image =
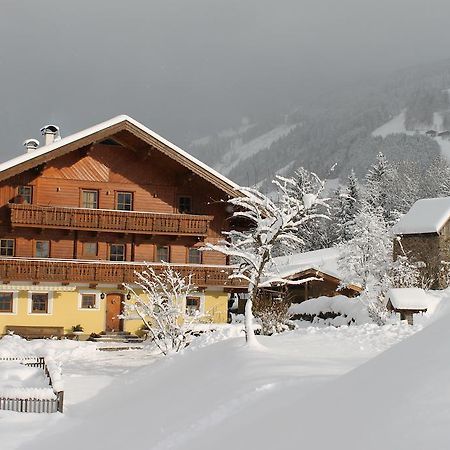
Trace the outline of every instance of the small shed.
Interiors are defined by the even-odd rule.
[[[414,314],[427,312],[430,307],[433,303],[433,299],[421,288],[393,288],[388,291],[387,296],[387,309],[399,313],[401,320],[407,320],[408,324],[413,325],[414,319]]]
[[[425,135],[431,137],[436,137],[438,133],[437,132],[436,130],[430,130],[426,131]]]
[[[260,287],[270,294],[279,296],[282,290],[289,301],[293,303],[300,303],[306,300],[323,296],[331,297],[338,295],[344,295],[348,297],[355,297],[361,292],[361,288],[355,284],[351,284],[340,290],[342,279],[338,266],[339,251],[335,248],[327,248],[309,252],[300,253],[274,258],[273,262],[275,266],[274,272],[278,272],[278,276],[272,278],[264,281]]]

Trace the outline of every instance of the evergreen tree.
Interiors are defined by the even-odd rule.
[[[392,199],[392,188],[396,175],[395,171],[381,152],[378,153],[376,162],[369,170],[366,176],[365,191],[365,200],[372,209],[377,210],[379,207],[386,222],[391,225],[398,219],[398,213],[393,204]]]

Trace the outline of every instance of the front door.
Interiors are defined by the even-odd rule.
[[[111,293],[113,294],[107,294],[106,301],[106,331],[123,331],[123,322],[118,316],[121,314],[122,310],[123,295],[121,294]]]

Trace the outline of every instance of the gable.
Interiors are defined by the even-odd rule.
[[[62,139],[51,144],[15,158],[0,165],[0,181],[6,179],[80,149],[88,148],[94,144],[110,139],[126,147],[130,147],[137,152],[146,152],[149,158],[163,155],[173,161],[212,184],[216,187],[232,197],[239,195],[239,186],[200,161],[131,118],[126,116],[120,116]]]

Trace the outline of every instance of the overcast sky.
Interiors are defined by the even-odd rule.
[[[338,86],[342,81],[383,74],[396,69],[450,57],[450,1],[442,0],[129,0],[122,2],[115,0],[0,0],[0,160],[22,153],[21,141],[29,137],[39,138],[39,127],[50,122],[58,124],[65,135],[119,114],[127,113],[176,143],[184,145],[189,139],[239,122],[242,117],[259,113],[286,110],[305,96]]]

